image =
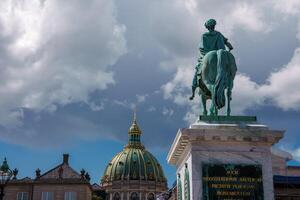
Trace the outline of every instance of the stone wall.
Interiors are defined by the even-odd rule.
[[[54,196],[54,200],[64,200],[65,192],[75,192],[77,197],[77,200],[91,200],[91,194],[92,192],[89,186],[90,185],[76,184],[78,185],[72,184],[63,185],[51,184],[40,184],[36,185],[32,184],[19,184],[17,185],[10,185],[5,188],[5,195],[4,200],[16,200],[18,192],[28,192],[29,198],[29,199],[36,200],[41,200],[42,198],[42,192],[53,192]],[[32,197],[33,194],[33,199]]]
[[[288,166],[287,169],[287,175],[290,176],[299,176],[300,178],[300,166]]]
[[[19,184],[17,185],[10,185],[6,187],[5,186],[4,193],[5,193],[4,200],[17,200],[17,194],[20,192],[27,192],[28,194],[29,199],[31,199],[32,195],[33,184]]]

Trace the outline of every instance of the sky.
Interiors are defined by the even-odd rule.
[[[11,168],[19,168],[19,178],[28,176],[34,177],[34,171],[39,167],[43,173],[61,162],[63,153],[70,153],[70,165],[78,171],[83,168],[91,174],[92,182],[98,183],[106,165],[114,155],[120,151],[127,142],[128,130],[133,118],[132,110],[136,106],[139,125],[143,132],[142,139],[144,144],[157,158],[162,165],[170,185],[175,179],[175,168],[167,164],[166,157],[172,142],[179,128],[186,127],[195,122],[200,109],[199,97],[192,101],[188,100],[191,90],[191,84],[198,53],[198,45],[201,35],[205,31],[204,22],[211,17],[217,20],[216,29],[228,38],[234,48],[233,53],[237,61],[238,72],[234,82],[232,108],[232,115],[256,115],[260,123],[268,125],[272,129],[286,130],[285,136],[276,147],[290,152],[295,158],[290,164],[297,165],[300,160],[300,72],[300,0],[294,0],[208,0],[31,0],[1,0],[0,6],[0,159],[7,158]]]

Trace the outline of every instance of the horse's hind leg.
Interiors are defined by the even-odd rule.
[[[216,107],[213,102],[211,102],[210,111],[210,115],[213,116],[217,116],[218,115],[218,111]]]
[[[206,102],[207,100],[205,96],[205,95],[202,94],[201,96],[203,111],[203,115],[206,116],[207,114]]]
[[[231,106],[230,105],[231,97],[232,91],[231,93],[231,88],[227,88],[227,116],[230,116],[231,112]]]
[[[210,115],[212,116],[216,116],[218,112],[218,111],[214,102],[215,95],[213,91],[212,94],[212,99],[210,107]]]

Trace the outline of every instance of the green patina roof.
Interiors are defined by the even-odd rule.
[[[135,117],[134,118],[133,123],[129,129],[129,140],[128,145],[111,160],[107,166],[102,178],[101,181],[103,183],[120,180],[145,180],[161,182],[166,182],[166,179],[164,175],[162,167],[156,159],[150,152],[145,149],[140,140],[141,132],[137,124]]]

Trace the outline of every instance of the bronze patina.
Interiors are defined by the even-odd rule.
[[[205,26],[209,31],[203,34],[202,33],[201,41],[199,45],[199,55],[198,62],[195,68],[195,74],[193,79],[192,90],[192,97],[191,95],[190,100],[194,99],[196,89],[199,88],[199,95],[201,99],[203,107],[203,115],[207,115],[206,102],[210,98],[212,101],[210,108],[210,115],[214,116],[218,116],[218,110],[224,107],[226,103],[227,109],[227,116],[229,116],[231,111],[230,104],[233,85],[233,81],[237,70],[235,59],[232,53],[230,52],[233,48],[227,38],[223,36],[223,34],[215,30],[216,20],[212,19],[206,20]],[[226,97],[224,96],[226,91]]]

